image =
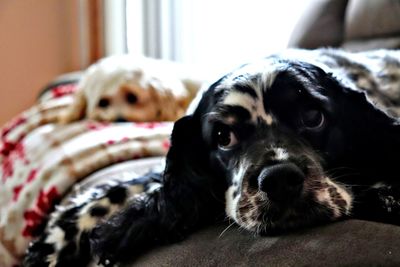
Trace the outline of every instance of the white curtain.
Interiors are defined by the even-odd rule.
[[[122,30],[126,31],[124,39],[114,35],[109,42],[126,42],[126,48],[117,50],[136,54],[143,54],[151,57],[168,59],[188,63],[198,64],[218,68],[237,65],[255,58],[259,58],[286,47],[291,33],[302,12],[310,0],[158,0],[104,0],[112,3],[125,2],[118,9],[126,8],[125,16],[116,15],[113,19],[115,31]],[[116,19],[125,20],[126,27],[122,26],[115,22]],[[113,35],[106,33],[106,38]],[[107,18],[106,23],[110,23]],[[110,53],[114,53],[111,49]]]

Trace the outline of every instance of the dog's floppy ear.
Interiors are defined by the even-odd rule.
[[[202,136],[201,123],[197,118],[192,115],[189,115],[182,118],[175,123],[171,138],[171,148],[168,153],[167,158],[166,174],[167,176],[165,182],[170,182],[169,176],[173,177],[179,174],[190,172],[205,172],[204,167],[208,165],[207,152]]]
[[[73,97],[73,102],[65,111],[60,114],[59,118],[59,122],[64,124],[79,120],[85,117],[86,110],[87,104],[87,100],[84,91],[80,88],[75,94]]]
[[[322,94],[333,100],[331,104],[337,112],[342,113],[337,115],[344,117],[352,116],[355,118],[369,118],[365,121],[367,126],[370,127],[374,124],[385,125],[392,125],[396,123],[396,119],[389,115],[387,107],[380,103],[379,98],[376,102],[372,97],[373,92],[372,92],[370,96],[368,88],[364,90],[356,87],[352,87],[351,84],[344,81],[332,73],[314,65],[302,62],[303,63],[291,63],[297,66],[302,72],[306,74],[313,84],[321,84],[321,88],[324,88]],[[379,88],[374,88],[372,91],[379,91]],[[348,127],[350,128],[354,128],[354,123]],[[357,119],[352,120],[342,120],[345,121],[357,121]],[[379,92],[375,92],[379,96]]]
[[[128,262],[145,250],[157,245],[174,242],[182,239],[195,230],[215,220],[219,216],[224,217],[224,205],[223,196],[225,191],[224,180],[213,171],[208,160],[209,153],[201,135],[201,126],[197,116],[187,116],[182,118],[175,123],[171,139],[171,147],[167,156],[166,168],[163,175],[163,187],[158,191],[146,194],[129,205],[122,211],[95,228],[90,237],[92,252],[98,256],[101,263],[106,265],[121,262]]]
[[[210,151],[202,137],[202,133],[200,117],[195,115],[190,115],[182,118],[175,123],[171,139],[171,147],[167,156],[166,167],[164,175],[164,193],[169,205],[173,205],[183,217],[182,223],[187,227],[192,229],[202,225],[214,219],[219,213],[223,214],[223,197],[225,190],[225,182],[213,167],[210,161]]]
[[[400,134],[400,125],[398,120],[387,113],[383,106],[379,106],[370,100],[366,92],[357,88],[353,88],[329,74],[321,78],[323,95],[327,96],[329,109],[332,110],[329,119],[329,130],[325,138],[325,146],[324,150],[329,152],[329,161],[332,166],[356,166],[360,173],[363,171],[359,177],[370,176],[379,176],[384,177],[390,175],[389,168],[376,168],[376,166],[396,166],[397,157],[390,155],[390,151],[394,151],[400,147],[400,142],[398,137]],[[371,155],[382,155],[378,157],[371,157]]]
[[[335,104],[338,105],[338,109],[342,111],[348,113],[342,115],[362,117],[369,118],[366,120],[366,125],[370,127],[375,124],[379,125],[380,127],[384,125],[391,126],[396,123],[396,119],[388,113],[388,107],[387,107],[372,99],[367,90],[361,90],[357,88],[351,88],[349,87],[330,73],[327,73],[325,80],[324,88],[331,88],[330,93],[333,97],[333,99],[340,99],[340,101],[336,101]]]

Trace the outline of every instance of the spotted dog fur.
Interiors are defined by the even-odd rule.
[[[123,182],[111,181],[98,185],[93,188],[89,188],[66,200],[68,201],[57,207],[56,211],[52,213],[45,231],[38,240],[32,243],[28,250],[28,254],[24,262],[24,266],[49,266],[53,267],[64,266],[86,266],[95,260],[91,255],[90,243],[89,242],[93,229],[99,224],[109,219],[128,205],[140,207],[145,204],[149,197],[159,190],[161,185],[160,180],[160,175],[155,173],[149,173],[148,175]]]
[[[145,250],[157,245],[179,241],[194,231],[226,216],[243,228],[260,235],[281,233],[285,231],[351,217],[400,224],[400,190],[397,153],[400,149],[400,127],[398,117],[400,113],[400,51],[376,51],[353,54],[337,50],[323,49],[314,51],[300,50],[289,50],[240,67],[215,82],[195,100],[191,108],[193,112],[175,123],[165,169],[161,177],[161,184],[157,190],[141,193],[131,201],[115,203],[107,197],[114,187],[104,190],[104,196],[87,198],[83,203],[60,212],[53,217],[44,236],[30,248],[26,262],[28,266],[40,266],[33,264],[39,259],[57,267],[77,262],[88,263],[89,255],[105,266],[128,262]],[[62,226],[72,221],[74,231],[70,236]],[[75,255],[70,261],[63,254]],[[47,251],[47,257],[38,257]]]

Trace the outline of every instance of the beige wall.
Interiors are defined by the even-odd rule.
[[[0,0],[0,125],[28,107],[34,102],[37,95],[45,84],[57,75],[79,69],[79,48],[78,13],[77,0]]]

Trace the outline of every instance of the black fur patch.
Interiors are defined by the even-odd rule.
[[[95,205],[97,206],[92,207],[89,212],[91,216],[96,217],[102,217],[109,213],[109,208],[99,205]]]
[[[106,196],[107,196],[112,204],[119,204],[123,203],[126,199],[127,195],[127,188],[121,185],[118,186],[112,187],[111,187]]]
[[[255,99],[259,99],[258,98],[256,91],[254,89],[247,85],[242,84],[238,84],[232,89],[235,91],[237,91],[248,95]]]

